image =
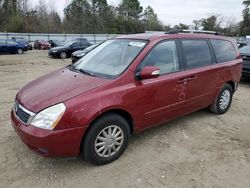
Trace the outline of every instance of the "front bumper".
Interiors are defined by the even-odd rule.
[[[249,77],[250,75],[250,69],[244,69],[243,68],[242,73],[243,78],[245,75],[245,77]]]
[[[58,53],[57,52],[53,52],[49,50],[48,52],[48,56],[53,57],[58,57]]]
[[[28,45],[27,47],[26,45],[23,49],[24,52],[28,51],[29,49]]]
[[[242,72],[242,76],[250,76],[250,61],[248,60],[243,60],[243,67]]]
[[[11,115],[12,125],[16,132],[20,137],[25,144],[33,151],[38,154],[47,157],[71,157],[78,156],[80,152],[80,148],[82,139],[86,129],[85,127],[80,127],[68,129],[50,131],[23,124],[16,116],[12,109]]]

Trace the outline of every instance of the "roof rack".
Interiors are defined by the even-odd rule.
[[[188,30],[176,29],[178,30],[174,30],[170,31],[164,33],[167,34],[172,34],[187,33],[193,33],[204,34],[208,34],[219,35],[219,33],[215,31],[198,30]]]

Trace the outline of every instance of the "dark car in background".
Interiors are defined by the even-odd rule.
[[[73,41],[88,41],[88,39],[84,38],[77,38],[73,39]]]
[[[28,47],[28,50],[32,50],[33,49],[32,45],[28,40],[23,37],[12,37],[11,40],[19,44],[21,44]]]
[[[0,40],[0,53],[4,53],[19,54],[23,54],[23,52],[28,51],[28,46],[23,44],[17,43],[11,40]]]
[[[63,59],[71,56],[72,53],[78,50],[82,50],[92,45],[91,44],[91,43],[87,41],[70,41],[72,42],[68,42],[62,46],[54,47],[56,48],[51,48],[48,53],[50,57],[59,57]]]
[[[88,47],[83,50],[79,50],[72,53],[71,57],[72,61],[72,63],[74,63],[84,56],[85,55],[92,50],[97,46],[99,45],[97,44],[93,45],[92,45]]]
[[[60,46],[60,42],[62,41],[56,40],[49,40],[48,42],[51,46],[51,48],[55,47]]]
[[[243,64],[242,75],[244,77],[250,78],[250,46],[245,46],[239,49],[239,50],[243,60]]]
[[[246,41],[239,41],[237,42],[238,48],[241,48],[248,45]]]

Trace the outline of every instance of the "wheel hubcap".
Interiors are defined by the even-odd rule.
[[[66,57],[66,53],[61,53],[61,58],[65,59]]]
[[[220,108],[223,110],[225,110],[228,106],[230,102],[231,96],[230,91],[229,90],[225,90],[225,92],[224,90],[220,98]]]
[[[101,157],[106,158],[110,157],[116,154],[120,149],[123,143],[124,139],[124,134],[121,128],[115,125],[110,125],[102,130],[98,135],[95,141],[95,151],[97,155]]]

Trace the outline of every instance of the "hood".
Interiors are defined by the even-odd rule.
[[[63,46],[59,46],[57,47],[52,48],[49,50],[54,51],[58,51],[63,50],[68,48]]]
[[[101,86],[110,81],[105,79],[94,77],[89,76],[79,73],[73,72],[66,68],[59,70],[51,73],[31,82],[21,89],[17,96],[17,101],[26,108],[31,111],[36,113],[46,108],[55,104],[63,102],[73,97],[84,93]]]

